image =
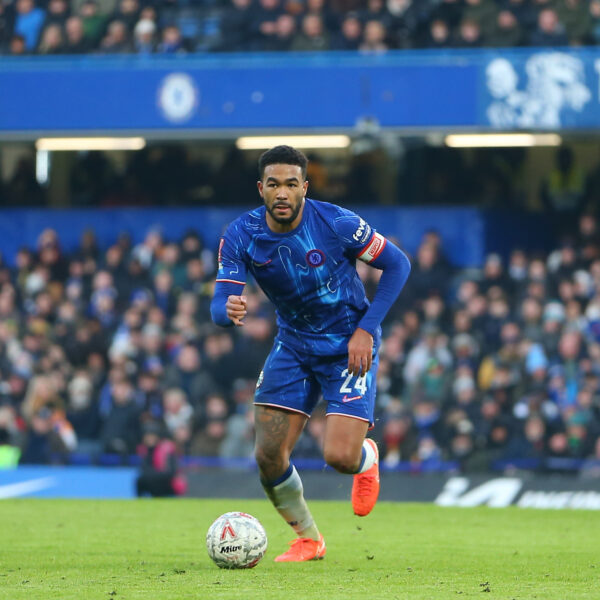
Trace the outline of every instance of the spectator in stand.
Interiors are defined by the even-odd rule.
[[[479,22],[473,19],[466,18],[461,21],[456,34],[453,45],[457,48],[477,48],[483,45],[482,36]]]
[[[365,23],[363,35],[363,40],[359,47],[360,52],[365,53],[385,53],[389,48],[386,41],[387,33],[384,24],[378,20],[370,20]]]
[[[10,38],[8,51],[10,55],[17,56],[22,56],[27,54],[26,40],[23,35],[15,34]]]
[[[185,477],[179,472],[176,447],[174,443],[166,437],[161,424],[157,422],[150,421],[144,425],[142,442],[137,449],[137,453],[143,460],[140,474],[136,481],[136,490],[137,496],[167,497],[184,494],[188,486]]]
[[[538,12],[533,4],[527,0],[501,0],[501,9],[508,10],[514,13],[515,16],[524,29],[530,30],[535,26]]]
[[[45,28],[52,24],[56,24],[61,28],[63,28],[70,13],[70,7],[66,0],[50,0],[48,3],[43,27]]]
[[[129,34],[132,34],[135,26],[139,19],[140,8],[138,0],[119,0],[117,7],[111,17],[111,21],[119,21],[125,24]]]
[[[589,267],[592,261],[595,257],[594,253],[587,249],[591,247],[596,247],[600,245],[600,231],[596,215],[590,212],[583,212],[579,218],[578,225],[578,229],[575,240],[576,246],[581,255],[586,267]],[[589,259],[586,254],[590,255]]]
[[[202,362],[200,354],[197,348],[191,344],[185,344],[179,350],[172,365],[167,368],[165,372],[165,386],[170,387],[181,388],[185,392],[188,399],[197,410],[200,407],[206,398],[216,388],[211,375],[202,368]]]
[[[270,51],[283,52],[290,49],[296,33],[296,22],[293,16],[283,13],[276,20],[274,35],[264,41],[264,46],[260,49],[263,51]]]
[[[332,50],[357,51],[362,41],[362,24],[356,13],[349,13],[343,17],[338,34],[333,38],[332,45]]]
[[[483,278],[479,283],[479,287],[483,293],[488,293],[491,288],[495,287],[512,292],[510,280],[505,272],[501,256],[495,253],[491,253],[486,257],[483,272]]]
[[[438,18],[432,21],[429,25],[428,31],[423,42],[423,46],[427,48],[445,48],[450,46],[450,31],[446,21]]]
[[[226,458],[251,458],[254,453],[254,442],[255,436],[254,427],[253,392],[252,392],[246,404],[237,404],[237,411],[227,421],[227,431],[220,447],[220,456]],[[306,453],[301,455],[305,457]]]
[[[551,8],[545,8],[539,12],[537,23],[537,28],[531,34],[529,40],[529,45],[533,46],[544,47],[567,46],[569,41],[564,27],[560,21],[557,12]]]
[[[223,396],[217,393],[213,393],[207,397],[202,417],[203,427],[197,432],[192,441],[191,446],[193,453],[205,456],[219,456],[221,445],[225,439],[228,414],[227,402]]]
[[[64,50],[64,42],[62,30],[60,26],[56,24],[49,24],[43,31],[41,35],[37,50],[37,54],[46,54],[50,55],[55,54],[62,54]]]
[[[320,17],[323,23],[324,30],[330,33],[339,29],[339,16],[341,15],[335,13],[330,9],[329,4],[326,0],[306,0],[306,9],[304,13],[306,15],[315,15]]]
[[[41,464],[63,462],[69,452],[75,451],[76,443],[76,437],[70,424],[66,419],[62,410],[51,403],[41,408],[30,417],[26,441],[20,460],[20,464]]]
[[[251,46],[252,33],[251,32],[251,23],[252,15],[251,10],[252,0],[231,0],[231,5],[224,9],[220,27],[220,35],[221,41],[217,50],[238,52],[246,50]]]
[[[65,26],[66,42],[64,48],[65,53],[70,54],[86,54],[91,48],[90,42],[86,39],[83,22],[81,18],[77,16],[71,16],[66,21]]]
[[[429,367],[433,366],[431,361],[445,369],[449,368],[452,363],[452,355],[448,347],[448,339],[440,330],[436,325],[428,325],[423,327],[422,335],[420,340],[410,351],[407,356],[403,375],[406,383],[409,387],[409,391],[415,388]]]
[[[153,53],[155,49],[155,40],[156,26],[153,20],[146,19],[141,19],[136,25],[134,29],[134,45],[135,49],[138,54],[148,55]]]
[[[478,23],[481,33],[482,39],[487,39],[494,29],[494,25],[497,17],[498,9],[494,0],[465,0],[465,6],[462,15],[464,20],[471,20]]]
[[[68,387],[68,397],[66,417],[73,427],[77,438],[77,451],[83,453],[90,453],[95,455],[100,449],[98,438],[100,424],[93,382],[90,376],[84,369],[74,373]]]
[[[302,19],[301,32],[295,36],[290,49],[296,51],[323,51],[329,49],[329,37],[324,28],[322,18],[315,14],[308,14]]]
[[[85,37],[91,48],[97,48],[104,34],[107,20],[105,15],[100,13],[96,0],[85,0],[80,8],[79,15],[82,19]]]
[[[535,342],[541,341],[543,333],[542,324],[542,307],[541,303],[538,299],[530,297],[526,297],[521,304],[520,314],[523,331],[525,337]]]
[[[175,298],[174,281],[172,273],[168,269],[163,269],[158,272],[154,278],[154,286],[152,292],[154,296],[154,301],[167,317],[171,317],[175,308]]]
[[[164,242],[162,234],[159,228],[151,228],[146,234],[142,242],[134,246],[131,252],[131,257],[137,261],[142,269],[149,270],[159,254]]]
[[[178,433],[183,429],[191,429],[194,416],[194,411],[192,407],[189,403],[183,390],[175,388],[170,388],[165,391],[163,397],[163,419],[166,425],[168,433],[173,437],[177,437]]]
[[[25,40],[25,47],[28,52],[32,52],[36,49],[45,18],[45,12],[43,9],[36,7],[34,0],[16,0],[15,8],[16,12],[14,27],[14,33],[22,35]]]
[[[590,27],[588,39],[588,43],[594,44],[598,44],[600,40],[600,0],[592,0],[589,4],[590,23]]]
[[[121,21],[116,20],[109,23],[106,34],[100,43],[100,52],[112,54],[119,53],[130,53],[132,50],[131,42],[126,24]]]
[[[490,33],[486,40],[489,45],[495,47],[516,47],[522,45],[524,37],[522,27],[514,13],[509,10],[501,10],[497,15],[494,29]]]
[[[592,20],[589,8],[589,3],[581,0],[564,0],[556,6],[558,18],[565,28],[569,43],[576,46],[583,45],[589,38],[592,25]]]
[[[427,4],[425,4],[411,0],[387,0],[386,6],[391,18],[391,22],[388,29],[389,35],[393,40],[392,46],[396,48],[409,48],[417,46],[422,30],[428,19],[432,8]]]
[[[114,383],[110,396],[111,405],[102,422],[100,433],[100,438],[104,452],[119,454],[125,457],[134,452],[138,441],[140,424],[139,420],[140,410],[134,398],[135,392],[132,384],[127,377],[122,377]]]
[[[393,20],[391,15],[388,10],[384,0],[367,0],[367,5],[365,10],[359,12],[359,17],[365,26],[369,21],[379,21],[387,31],[390,27],[391,28]]]
[[[269,39],[276,35],[276,22],[282,11],[280,0],[259,0],[259,5],[252,9],[250,25],[250,49],[260,48],[267,44]]]
[[[383,439],[386,450],[383,459],[384,464],[392,468],[398,465],[400,461],[407,461],[414,460],[420,445],[417,432],[411,417],[397,400],[392,400],[386,408],[383,417],[384,422],[383,427]],[[424,435],[422,439],[426,437],[432,438],[428,435]]]
[[[403,293],[409,294],[413,297],[421,299],[426,297],[433,293],[439,293],[443,290],[445,290],[448,283],[450,274],[447,268],[440,260],[438,248],[432,243],[428,242],[424,242],[419,247],[417,254],[416,262],[413,266],[411,276]]]
[[[181,250],[177,243],[171,242],[166,244],[161,248],[158,259],[151,269],[152,274],[155,275],[164,270],[169,271],[173,279],[173,284],[176,289],[180,289],[185,280],[185,267],[181,260]]]
[[[161,40],[157,47],[157,53],[168,54],[182,54],[187,51],[184,44],[184,40],[180,30],[176,25],[167,25],[162,31],[161,36]]]

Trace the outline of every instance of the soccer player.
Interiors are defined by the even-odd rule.
[[[256,456],[261,482],[270,501],[298,536],[276,561],[303,561],[324,558],[326,546],[305,501],[300,476],[290,461],[291,453],[321,394],[328,405],[323,453],[325,461],[339,472],[353,474],[352,504],[355,515],[366,516],[375,505],[379,491],[378,446],[365,436],[373,421],[381,321],[404,286],[411,267],[406,255],[354,213],[341,207],[307,198],[306,155],[290,146],[276,146],[260,156],[258,190],[265,204],[242,215],[230,224],[220,242],[218,275],[211,307],[212,319],[221,326],[243,326],[247,308],[243,289],[249,272],[275,306],[279,332],[258,379],[255,400]],[[354,264],[359,259],[383,271],[372,304],[368,301]]]

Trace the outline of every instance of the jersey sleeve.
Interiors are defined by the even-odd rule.
[[[218,252],[218,269],[216,282],[231,283],[245,285],[246,281],[246,266],[242,256],[243,242],[236,228],[230,226],[220,240]]]
[[[334,228],[348,255],[368,263],[374,261],[382,252],[386,244],[386,239],[368,224],[365,220],[355,213],[338,206],[338,212],[334,219]]]
[[[241,295],[246,281],[246,265],[241,254],[242,240],[236,229],[231,226],[220,240],[218,254],[218,269],[215,287],[210,309],[212,318],[215,323],[225,327],[233,325],[226,312],[226,303],[229,295]]]

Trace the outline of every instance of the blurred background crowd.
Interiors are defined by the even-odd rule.
[[[470,48],[489,47],[595,45],[600,39],[600,1],[569,0],[213,0],[4,0],[0,4],[0,51],[12,55],[43,54],[177,54],[191,52],[295,51],[354,50],[371,53],[385,52],[389,49],[434,48]]]
[[[546,211],[552,215],[575,214],[592,205],[600,195],[600,157],[597,144],[576,142],[572,146],[566,143],[558,148],[532,147],[466,149],[427,145],[421,141],[380,134],[363,136],[358,132],[350,148],[339,151],[309,151],[310,193],[316,198],[346,205],[401,205],[405,206],[448,205],[532,212]],[[253,197],[256,184],[256,161],[260,152],[240,150],[230,142],[221,145],[153,142],[140,151],[126,153],[93,151],[62,153],[69,155],[60,193],[52,193],[52,188],[37,180],[34,148],[25,147],[11,165],[2,170],[0,182],[0,207],[88,207],[163,206],[181,207],[247,205]]]
[[[0,462],[45,463],[100,460],[106,454],[127,462],[145,438],[169,440],[170,453],[182,456],[251,457],[253,452],[253,395],[256,379],[271,345],[275,329],[273,309],[258,289],[248,286],[249,313],[244,328],[218,328],[211,323],[209,309],[215,270],[215,254],[191,228],[181,239],[168,239],[155,227],[136,245],[125,232],[108,248],[99,248],[93,230],[83,231],[77,251],[65,254],[55,230],[43,230],[35,248],[21,248],[14,268],[0,265]],[[379,441],[384,464],[391,468],[408,463],[418,469],[451,461],[464,472],[520,466],[547,470],[573,468],[595,472],[600,458],[600,229],[596,215],[584,211],[552,252],[544,254],[513,248],[508,256],[489,254],[482,269],[456,269],[447,259],[440,235],[433,230],[425,234],[412,260],[413,271],[403,292],[384,322],[374,437]],[[310,421],[294,457],[320,459],[325,417],[321,406]],[[370,296],[375,289],[379,272],[359,263],[358,268]]]

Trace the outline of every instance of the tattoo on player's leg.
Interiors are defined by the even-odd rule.
[[[274,409],[257,406],[255,418],[256,436],[256,458],[263,477],[272,478],[278,477],[283,466],[283,461],[288,452],[287,442],[290,426],[290,417],[286,412]]]

